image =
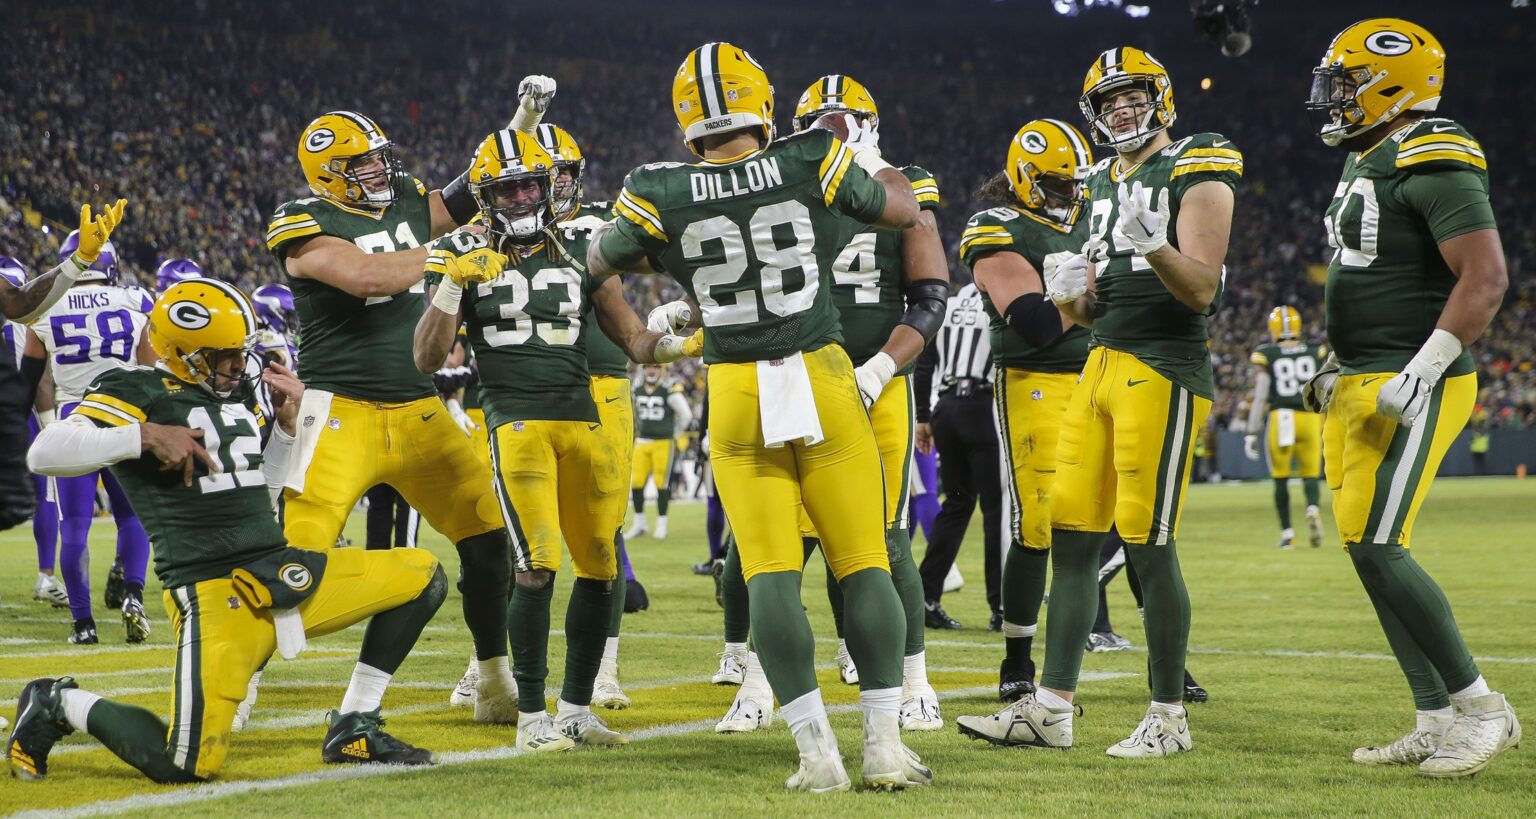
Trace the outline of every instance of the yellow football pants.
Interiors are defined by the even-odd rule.
[[[616,578],[615,534],[622,522],[626,500],[619,456],[610,437],[600,432],[601,425],[580,421],[527,420],[504,423],[491,432],[491,453],[497,497],[512,541],[514,569],[520,573],[535,570],[558,571],[561,563],[560,550],[563,535],[577,577],[606,581]]]
[[[879,452],[884,480],[884,500],[887,518],[886,529],[908,526],[910,480],[915,440],[914,400],[909,376],[896,376],[886,386],[879,397],[869,409],[869,414]]]
[[[1057,445],[1063,418],[1079,377],[1077,373],[1037,372],[1013,368],[1001,368],[1002,383],[993,387],[1001,438],[1011,477],[1011,535],[1013,540],[1030,549],[1048,549],[1051,544],[1051,495],[1057,467]]]
[[[1431,394],[1430,402],[1413,427],[1404,427],[1376,413],[1377,394],[1396,372],[1342,375],[1336,383],[1324,424],[1325,468],[1337,525],[1343,543],[1399,544],[1408,548],[1412,526],[1446,452],[1469,419],[1478,392],[1475,373],[1442,379]]]
[[[635,453],[634,422],[631,395],[631,384],[627,378],[617,376],[593,375],[590,382],[593,399],[596,405],[601,426],[598,432],[609,440],[609,444],[617,455],[616,465],[620,475],[630,474]],[[616,528],[622,527],[623,508]]]
[[[648,479],[653,481],[658,490],[668,489],[675,452],[673,438],[666,439],[635,439],[633,443],[633,452],[630,488],[636,490],[645,488]]]
[[[489,470],[436,396],[398,404],[367,402],[336,396],[330,406],[330,418],[316,418],[315,423],[325,424],[306,474],[303,494],[285,490],[284,521],[285,537],[293,547],[324,550],[333,547],[353,507],[366,491],[377,484],[390,484],[439,532],[453,542],[501,528]]]
[[[1301,411],[1292,411],[1294,430],[1294,443],[1290,446],[1280,446],[1279,425],[1276,417],[1280,410],[1274,410],[1269,413],[1267,436],[1268,461],[1272,478],[1279,479],[1294,477],[1314,480],[1322,475],[1322,418],[1320,414]]]
[[[1188,480],[1196,431],[1205,424],[1213,403],[1168,380],[1129,353],[1096,346],[1090,353],[1081,379],[1067,404],[1057,443],[1057,468],[1052,497],[1052,526],[1071,531],[1105,532],[1114,524],[1125,541],[1135,544],[1164,544],[1175,538]]]
[[[172,719],[167,741],[173,763],[199,778],[211,778],[221,769],[228,751],[231,728],[237,706],[246,696],[249,679],[273,654],[277,641],[270,611],[251,607],[227,577],[164,590],[163,599],[176,639],[177,662],[172,682]],[[439,563],[429,551],[416,549],[377,550],[343,549],[329,552],[326,569],[315,591],[299,606],[307,636],[319,638],[414,600],[429,584]]]
[[[469,438],[474,454],[484,463],[488,473],[490,468],[489,445],[489,433],[486,423],[485,414],[483,408],[468,408],[464,411],[476,425],[476,429],[471,430]]]
[[[744,576],[748,580],[760,573],[801,571],[804,560],[797,506],[802,505],[820,537],[824,556],[837,579],[867,568],[889,569],[884,530],[886,518],[879,452],[870,419],[854,381],[852,365],[841,346],[833,344],[803,355],[825,440],[810,446],[794,443],[772,448],[764,446],[756,363],[720,363],[709,366],[711,456],[718,492],[738,543]]]

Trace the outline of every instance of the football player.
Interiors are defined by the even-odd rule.
[[[102,244],[92,265],[72,284],[67,295],[29,326],[24,356],[33,362],[23,370],[37,373],[46,359],[54,390],[38,404],[62,419],[74,412],[90,384],[107,371],[156,360],[143,331],[150,306],[147,295],[140,289],[117,286],[118,268],[115,250],[109,241]],[[150,546],[145,530],[115,476],[103,469],[52,480],[59,518],[60,566],[74,624],[68,642],[90,646],[99,642],[90,599],[89,535],[95,512],[98,482],[106,489],[117,530],[117,551],[104,595],[107,607],[120,611],[128,643],[140,643],[149,637],[150,625],[142,600]],[[61,245],[61,257],[68,258],[80,250],[82,233],[75,231]]]
[[[1267,451],[1281,533],[1278,549],[1287,550],[1294,547],[1294,531],[1291,525],[1289,479],[1294,475],[1301,477],[1306,501],[1305,513],[1311,547],[1320,547],[1324,536],[1319,506],[1322,451],[1322,416],[1303,410],[1301,398],[1302,387],[1314,377],[1326,359],[1326,348],[1303,339],[1300,314],[1294,307],[1283,305],[1272,309],[1267,320],[1271,343],[1255,350],[1250,359],[1254,367],[1254,387],[1244,440],[1245,456],[1252,461],[1260,460],[1259,437],[1265,429],[1266,407],[1268,411]]]
[[[555,227],[551,196],[552,157],[529,134],[504,129],[485,138],[466,176],[485,231],[458,230],[432,243],[425,266],[431,300],[415,331],[415,364],[423,373],[437,370],[450,352],[461,316],[478,363],[487,416],[497,500],[512,537],[516,578],[508,618],[518,691],[517,747],[525,752],[556,752],[579,745],[610,746],[628,743],[590,710],[592,689],[609,632],[617,565],[613,538],[624,515],[623,479],[611,436],[601,434],[586,361],[583,318],[593,302],[597,319],[635,359],[669,361],[681,356],[685,339],[649,332],[623,299],[622,282],[588,275],[585,263],[589,229]],[[555,719],[547,715],[545,700],[550,607],[562,536],[571,553],[576,578],[564,628],[568,644],[564,681]]]
[[[80,689],[71,677],[37,679],[20,692],[17,720],[6,747],[11,774],[26,780],[46,776],[49,751],[58,739],[77,730],[89,733],[129,764],[160,784],[197,782],[218,774],[227,755],[235,710],[252,672],[276,650],[290,658],[302,651],[307,638],[332,633],[368,618],[358,663],[339,709],[331,711],[321,757],[327,762],[430,763],[433,755],[384,733],[379,706],[389,681],[446,595],[446,579],[434,556],[424,551],[302,550],[286,544],[272,507],[296,429],[298,382],[288,374],[277,427],[262,451],[263,420],[254,413],[245,361],[251,355],[258,330],[254,308],[241,291],[215,279],[198,279],[174,285],[163,294],[151,314],[148,335],[159,360],[157,367],[114,368],[98,375],[72,416],[43,430],[28,454],[31,468],[52,475],[81,475],[110,466],[152,531],[157,571],[176,636],[177,662],[171,682],[173,721],[169,729],[152,711],[112,701]]]
[[[1051,504],[1053,580],[1045,662],[1037,692],[1016,701],[1003,743],[1063,748],[1072,746],[1074,696],[1083,654],[1096,616],[1099,551],[1111,525],[1116,525],[1143,586],[1152,701],[1138,728],[1106,752],[1121,758],[1161,757],[1191,749],[1183,698],[1190,608],[1174,545],[1197,432],[1206,422],[1214,392],[1206,319],[1219,306],[1235,191],[1243,166],[1242,154],[1221,134],[1199,133],[1174,141],[1167,131],[1176,118],[1171,80],[1163,65],[1139,48],[1123,47],[1104,51],[1087,71],[1079,104],[1095,142],[1115,153],[1093,166],[1086,180],[1089,237],[1082,253],[1045,268],[1046,295],[1074,322],[1092,329],[1091,350],[1059,431]]]
[[[845,114],[849,143],[820,128],[774,140],[772,87],[762,67],[743,50],[727,43],[708,43],[689,53],[674,78],[672,106],[687,146],[704,161],[698,164],[654,163],[632,170],[615,205],[617,217],[590,246],[589,267],[594,274],[665,269],[700,309],[712,401],[710,453],[725,510],[738,539],[763,664],[801,753],[800,767],[785,786],[819,792],[850,787],[815,678],[813,637],[799,600],[803,558],[798,522],[784,512],[804,503],[846,599],[849,648],[860,670],[865,734],[864,783],[875,788],[897,788],[931,781],[931,774],[902,743],[899,732],[904,615],[889,572],[879,454],[860,386],[873,394],[895,372],[889,365],[853,371],[830,294],[833,262],[847,236],[843,214],[883,227],[903,230],[916,224],[919,211],[910,180],[879,158],[872,128]]]
[[[1361,764],[1415,764],[1426,777],[1472,776],[1521,739],[1520,725],[1504,696],[1490,689],[1464,642],[1444,593],[1408,552],[1413,524],[1446,451],[1469,420],[1477,393],[1474,363],[1466,348],[1485,332],[1501,302],[1509,278],[1490,201],[1486,158],[1477,140],[1454,120],[1434,116],[1445,86],[1445,49],[1428,30],[1402,19],[1370,19],[1350,26],[1334,38],[1315,73],[1309,107],[1325,116],[1320,135],[1326,145],[1350,151],[1325,218],[1329,243],[1336,249],[1329,266],[1325,302],[1327,329],[1334,354],[1302,392],[1309,410],[1326,412],[1323,432],[1326,472],[1339,533],[1412,690],[1418,715],[1413,731],[1384,746],[1357,749],[1353,758]]]
[[[173,285],[194,278],[200,278],[205,276],[202,266],[190,259],[182,258],[169,258],[162,261],[156,270],[155,279],[155,290],[156,294],[162,293]]]
[[[680,383],[664,380],[664,368],[657,365],[648,365],[642,368],[642,382],[633,395],[633,415],[636,420],[633,459],[630,484],[635,521],[624,537],[632,539],[649,533],[644,511],[645,488],[648,481],[655,485],[657,496],[657,520],[653,535],[658,541],[667,537],[667,517],[674,457],[686,449],[686,432],[693,419],[693,413]]]
[[[293,292],[288,286],[280,283],[269,283],[257,287],[251,295],[263,332],[262,338],[257,350],[260,355],[273,354],[286,368],[298,372],[297,359],[295,351],[300,323],[295,307]]]
[[[113,231],[122,220],[127,201],[121,199],[93,214],[90,204],[82,205],[78,230],[80,244],[74,253],[64,258],[59,265],[45,273],[31,279],[21,286],[8,279],[0,276],[0,317],[29,325],[57,302],[75,281],[91,269]]]
[[[492,490],[490,473],[437,395],[430,375],[419,373],[413,363],[411,333],[426,306],[419,294],[427,242],[468,221],[478,211],[463,174],[441,191],[430,192],[398,164],[392,143],[374,121],[353,111],[331,111],[310,122],[298,141],[297,155],[313,196],[282,204],[275,212],[266,242],[288,280],[303,329],[299,346],[306,382],[299,440],[286,484],[283,525],[290,541],[308,546],[335,544],[350,511],[366,490],[381,482],[394,486],[431,525],[455,544],[463,565],[463,614],[475,645],[479,668],[475,720],[506,724],[516,720],[515,684],[507,663],[506,609],[511,577],[509,546]]]
[[[1082,183],[1093,163],[1087,140],[1074,126],[1055,119],[1036,119],[1019,128],[1009,145],[1004,170],[983,192],[1000,205],[971,216],[963,236],[959,255],[972,272],[989,324],[991,348],[997,369],[994,396],[1000,436],[1011,479],[1011,542],[1003,568],[1002,595],[1005,656],[1000,669],[999,696],[1011,703],[1033,690],[1035,666],[1031,650],[1047,580],[1051,532],[1051,501],[1057,438],[1069,400],[1087,357],[1089,332],[1065,317],[1045,295],[1043,270],[1081,251],[1089,226],[1082,216]],[[991,718],[963,717],[956,723],[964,734],[993,738],[1012,724],[1011,708]]]

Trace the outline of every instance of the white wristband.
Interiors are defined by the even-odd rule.
[[[517,111],[509,122],[506,129],[531,134],[540,123],[544,113],[526,108],[520,105]]]
[[[60,266],[60,274],[72,281],[76,281],[90,268],[90,264],[85,264],[79,259],[77,254],[72,253],[69,257],[66,258]]]
[[[432,306],[449,315],[455,315],[459,313],[463,289],[458,283],[451,279],[445,277],[438,285],[432,301]]]
[[[1463,348],[1458,338],[1453,334],[1443,329],[1436,329],[1426,341],[1414,358],[1405,369],[1413,372],[1432,384],[1437,383],[1444,372],[1462,352]]]
[[[870,149],[854,152],[853,162],[863,169],[873,177],[881,170],[886,169],[895,170],[894,166],[884,160],[880,155],[878,150]]]

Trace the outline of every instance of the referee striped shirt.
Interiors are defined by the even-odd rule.
[[[993,371],[988,319],[984,312],[979,292],[974,284],[967,284],[948,299],[945,319],[935,338],[941,391],[961,378],[991,380]]]

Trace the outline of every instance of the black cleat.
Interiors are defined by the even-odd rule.
[[[988,632],[995,633],[1001,632],[1004,620],[1002,611],[994,611],[991,616],[987,629]]]
[[[120,610],[126,598],[126,586],[124,573],[120,560],[114,560],[106,581],[104,592],[104,603],[108,610]]]
[[[723,594],[723,583],[724,559],[716,559],[710,562],[711,568],[710,573],[713,579],[715,588],[715,597],[717,604],[723,609],[724,605]]]
[[[18,700],[16,721],[6,744],[8,766],[13,777],[24,780],[40,780],[47,775],[47,757],[56,742],[74,731],[65,718],[59,695],[61,691],[78,687],[70,677],[56,679],[46,678],[35,680],[23,689]]]
[[[1203,703],[1208,701],[1209,695],[1206,689],[1198,684],[1186,669],[1184,681],[1184,701],[1192,703]]]
[[[68,639],[69,644],[82,645],[95,645],[99,642],[93,618],[88,618],[81,620],[74,621],[71,634]]]
[[[963,629],[963,625],[949,616],[938,602],[927,602],[925,606],[924,620],[927,628],[947,630],[958,630]]]
[[[1032,659],[1026,658],[1021,662],[1011,662],[1006,657],[1000,666],[999,699],[1003,702],[1015,702],[1025,695],[1034,693],[1036,689],[1034,681],[1035,667]]]
[[[365,763],[415,765],[435,764],[435,756],[431,751],[412,746],[383,731],[384,722],[379,709],[368,712],[350,712],[344,715],[332,710],[326,715],[329,726],[322,749],[322,760],[327,763]]]
[[[692,565],[691,569],[693,574],[700,576],[709,576],[712,572],[713,561],[706,562]]]
[[[151,633],[150,621],[145,610],[142,600],[130,594],[122,606],[122,614],[126,635],[126,641],[130,644],[142,643],[147,640]]]
[[[624,606],[624,613],[629,614],[647,609],[649,605],[648,594],[638,580],[628,580],[626,586],[626,596]]]

